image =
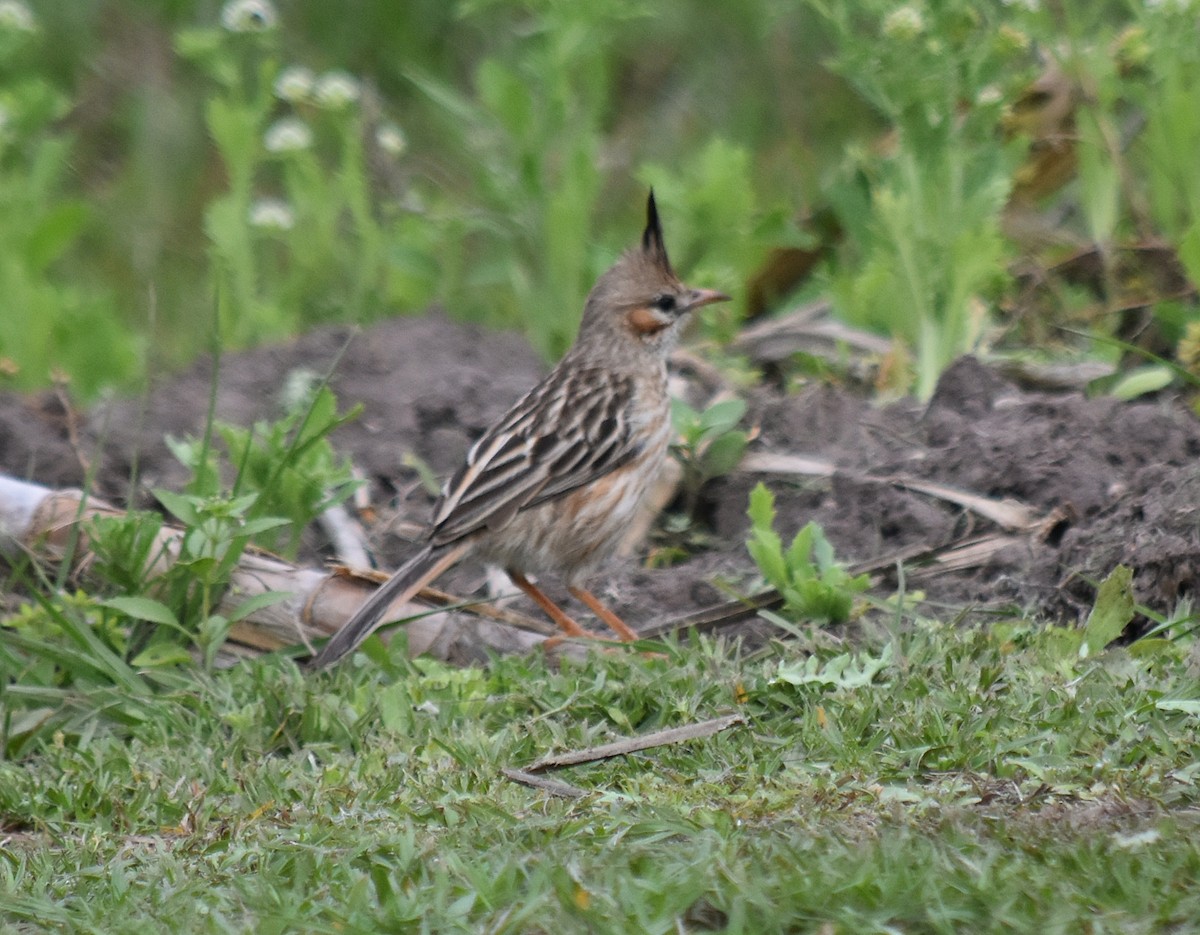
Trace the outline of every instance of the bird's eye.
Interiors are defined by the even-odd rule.
[[[652,305],[659,310],[665,312],[672,312],[676,307],[676,299],[674,295],[670,294],[662,294],[655,299]]]

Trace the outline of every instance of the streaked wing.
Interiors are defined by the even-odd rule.
[[[620,466],[636,454],[638,449],[628,420],[633,381],[598,369],[576,367],[558,368],[513,407],[500,422],[473,444],[465,463],[447,485],[433,512],[431,544],[448,544],[483,527],[499,527],[521,510],[562,496]]]

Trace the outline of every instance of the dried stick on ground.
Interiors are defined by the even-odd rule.
[[[626,738],[598,746],[549,756],[524,767],[524,772],[532,773],[621,756],[659,746],[680,743],[713,735],[734,726],[746,723],[746,717],[739,713],[726,715],[705,721]]]

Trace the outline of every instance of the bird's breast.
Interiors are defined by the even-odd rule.
[[[638,426],[646,435],[637,454],[619,467],[557,499],[520,512],[501,528],[484,534],[476,547],[483,558],[531,574],[562,574],[570,581],[582,578],[614,553],[642,508],[647,494],[659,476],[671,436],[670,418],[660,418],[652,425]]]

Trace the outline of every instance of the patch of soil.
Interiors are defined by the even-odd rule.
[[[991,498],[1012,498],[1047,516],[1057,511],[1062,518],[1039,535],[1020,536],[981,566],[922,579],[919,586],[931,600],[964,606],[1011,606],[1073,621],[1088,612],[1096,581],[1121,562],[1133,566],[1138,600],[1165,611],[1200,583],[1200,421],[1171,398],[1122,404],[1113,399],[1025,391],[974,359],[964,358],[946,372],[928,406],[907,400],[880,407],[851,392],[823,385],[786,396],[762,387],[751,395],[750,417],[761,429],[754,448],[824,458],[837,466],[832,479],[733,474],[708,485],[702,511],[712,528],[712,547],[670,568],[649,569],[631,561],[617,565],[595,585],[631,623],[645,625],[688,613],[724,599],[714,581],[749,582],[755,571],[744,549],[747,493],[762,478],[776,491],[780,533],[788,536],[811,518],[822,524],[841,558],[851,563],[942,545],[995,528],[962,508],[893,482],[897,475],[935,482]],[[413,452],[442,477],[454,470],[470,443],[546,370],[521,338],[458,324],[436,316],[384,322],[350,339],[331,382],[343,407],[363,402],[363,417],[336,433],[334,443],[371,479],[376,502],[396,501],[399,516],[421,523],[431,500],[402,458]],[[0,394],[0,470],[51,486],[80,485],[88,462],[96,462],[95,490],[109,500],[146,505],[151,487],[179,488],[186,476],[162,442],[163,436],[200,433],[208,405],[211,365],[203,361],[181,374],[161,379],[145,400],[114,400],[82,415],[72,443],[72,414],[53,393],[30,397]],[[243,425],[279,415],[281,390],[295,371],[325,372],[347,344],[349,329],[328,327],[286,344],[223,356],[216,402],[217,418]],[[388,566],[402,559],[409,544],[393,534],[380,534],[379,561]],[[448,585],[467,592],[482,581],[479,568],[452,571]],[[327,557],[315,532],[305,544],[312,562]]]
[[[832,460],[839,470],[830,483],[773,484],[788,528],[809,517],[822,524],[841,558],[864,561],[925,545],[936,549],[969,534],[983,534],[995,528],[952,504],[886,481],[897,474],[935,482],[994,499],[1010,498],[1035,508],[1041,515],[1062,514],[1043,536],[1026,536],[979,567],[921,582],[930,599],[956,604],[1024,607],[1060,619],[1076,619],[1090,610],[1094,581],[1106,576],[1118,562],[1133,566],[1138,600],[1166,611],[1200,583],[1200,422],[1177,401],[1168,399],[1126,403],[1111,399],[1024,391],[971,357],[956,362],[944,375],[927,407],[908,399],[882,408],[828,387],[816,387],[789,398],[760,393],[755,410],[766,448],[803,452]],[[735,474],[714,484],[715,528],[722,540],[741,537],[747,526],[742,505],[756,479]]]

